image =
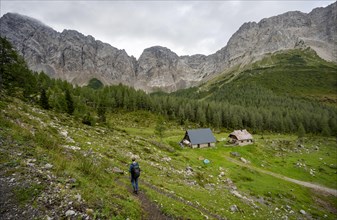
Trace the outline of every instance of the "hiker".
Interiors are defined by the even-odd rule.
[[[139,165],[136,161],[136,159],[134,156],[132,159],[132,162],[130,166],[129,171],[131,175],[131,181],[133,188],[134,191],[132,191],[136,194],[138,194],[138,178],[140,175],[140,169]]]

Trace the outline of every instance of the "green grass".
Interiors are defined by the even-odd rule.
[[[282,135],[284,136],[271,137],[270,139],[261,139],[257,136],[256,144],[242,147],[229,147],[227,151],[235,151],[240,153],[242,157],[251,161],[252,165],[260,168],[263,166],[264,169],[277,173],[282,174],[288,177],[304,181],[312,182],[332,188],[337,188],[336,182],[337,182],[336,164],[337,164],[335,157],[337,154],[336,141],[332,138],[327,138],[323,139],[315,137],[307,138],[305,142],[303,143],[304,147],[303,149],[298,147],[299,144],[295,136]],[[314,169],[314,176],[310,174],[310,169]],[[297,166],[298,162],[306,166]]]
[[[39,194],[44,190],[45,186],[37,184],[32,184],[32,185],[21,187],[17,186],[14,190],[13,192],[15,196],[16,199],[21,206],[23,206],[29,203],[35,199],[36,199]]]
[[[268,58],[254,64],[253,67],[242,72],[236,80],[238,82],[243,82],[248,81],[251,83],[255,83],[273,91],[279,94],[284,94],[293,96],[314,97],[321,100],[325,98],[332,98],[336,100],[336,90],[337,80],[336,78],[337,68],[336,64],[329,63],[319,58],[314,51],[308,50],[291,50],[286,53],[277,53]]]
[[[172,122],[167,122],[167,129],[162,144],[154,132],[157,119],[155,115],[145,112],[128,113],[123,111],[117,111],[109,115],[106,127],[84,125],[69,116],[46,111],[38,111],[26,104],[14,99],[13,101],[1,101],[2,110],[0,118],[0,135],[5,141],[4,149],[15,149],[19,146],[26,149],[24,156],[34,157],[40,162],[53,164],[52,172],[57,176],[58,183],[64,186],[70,178],[77,179],[69,192],[64,188],[64,193],[81,194],[89,208],[93,209],[97,218],[106,219],[141,219],[142,211],[140,202],[129,191],[130,185],[127,175],[113,174],[112,169],[117,167],[127,172],[131,157],[134,153],[140,157],[139,161],[142,169],[141,181],[151,184],[156,188],[160,189],[161,193],[143,184],[140,188],[164,213],[177,219],[204,219],[201,207],[211,213],[231,219],[260,219],[281,218],[286,214],[290,218],[301,218],[299,210],[303,209],[316,218],[322,218],[326,214],[330,220],[336,218],[337,214],[329,212],[329,207],[336,207],[337,197],[321,195],[307,188],[276,178],[253,169],[242,167],[226,159],[234,151],[239,152],[241,156],[250,161],[251,166],[270,171],[303,181],[308,181],[336,189],[336,167],[330,164],[335,164],[336,144],[333,139],[318,137],[308,137],[302,140],[305,149],[298,148],[297,136],[269,134],[254,136],[256,140],[254,145],[239,147],[228,147],[225,141],[221,141],[213,148],[198,149],[180,148],[178,144],[185,132],[184,128]],[[18,200],[24,203],[35,199],[44,189],[33,185],[29,187],[16,189]],[[0,154],[1,166],[7,167],[10,172],[16,172],[14,168],[22,163],[22,158],[10,156],[10,154]],[[293,165],[297,161],[305,162],[307,166],[316,170],[315,177],[308,172]],[[238,192],[249,200],[238,198],[232,194],[227,179],[231,179]],[[237,205],[242,212],[230,212],[230,206]],[[290,215],[283,209],[286,205],[291,206],[294,213]],[[227,137],[229,133],[216,133],[217,140]],[[185,167],[193,167],[192,175],[187,175]],[[74,142],[59,133],[65,130]],[[76,146],[80,150],[71,150],[64,146]],[[205,165],[202,159],[210,159],[210,164]],[[10,140],[20,144],[13,148]],[[163,192],[174,196],[170,197],[163,196]],[[181,201],[190,201],[192,207]],[[317,145],[320,150],[314,150]],[[164,158],[171,158],[166,162]],[[249,201],[253,201],[257,208]],[[222,171],[224,176],[219,176]]]

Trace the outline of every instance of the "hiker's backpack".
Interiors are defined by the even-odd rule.
[[[138,164],[139,163],[137,163],[133,165],[132,169],[132,173],[133,177],[138,178],[140,175],[140,168]]]

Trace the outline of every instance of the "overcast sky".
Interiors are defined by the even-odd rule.
[[[99,1],[82,1],[74,0],[70,1],[50,0],[28,1],[0,0],[1,16],[8,12],[14,12],[33,17],[60,32],[66,29],[76,30],[86,35],[92,35],[95,39],[106,42],[119,49],[125,49],[128,54],[138,58],[145,48],[158,45],[166,47],[179,55],[203,54],[208,55],[213,53],[225,46],[232,35],[244,22],[253,21],[258,22],[262,19],[295,10],[307,13],[317,7],[325,7],[336,1],[322,0],[318,1],[308,0],[296,1],[292,0],[284,1],[280,0],[258,1],[172,1]]]

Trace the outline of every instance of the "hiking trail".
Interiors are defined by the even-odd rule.
[[[284,175],[279,174],[269,171],[241,162],[234,159],[230,157],[226,156],[224,156],[227,160],[236,164],[240,166],[246,167],[257,171],[262,173],[267,174],[280,179],[290,182],[306,187],[322,192],[326,194],[332,195],[336,197],[337,197],[337,190],[312,183],[298,180],[284,176]]]

